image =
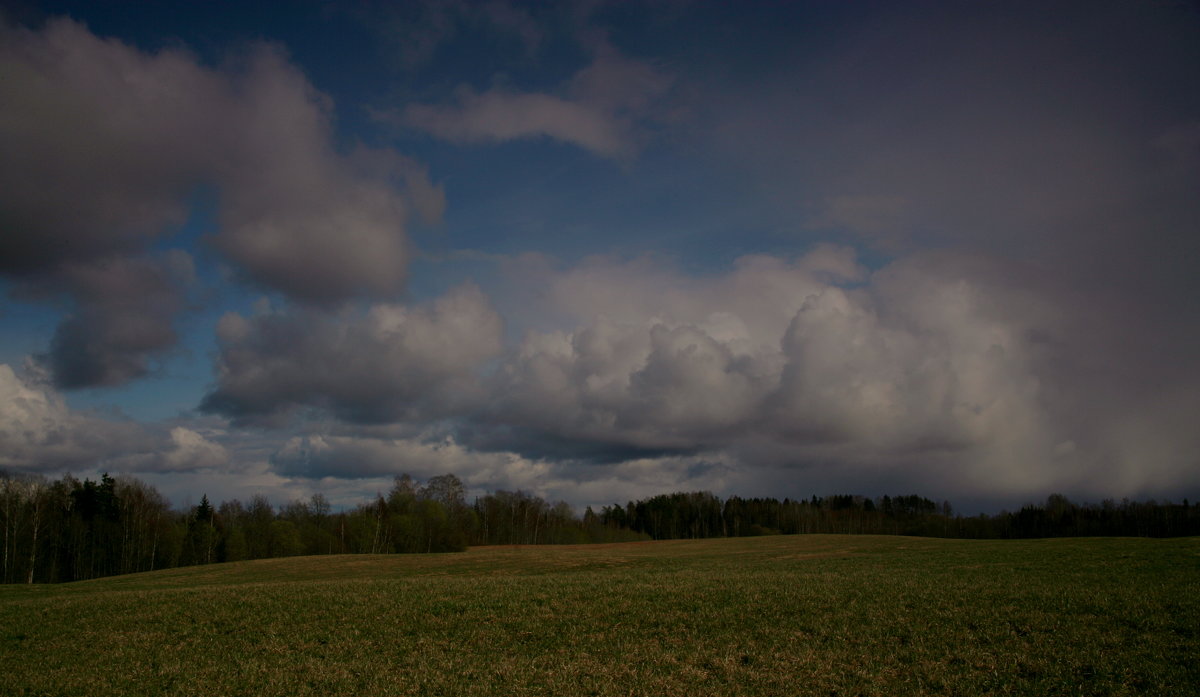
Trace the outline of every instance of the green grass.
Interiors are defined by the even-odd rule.
[[[0,694],[7,695],[683,695],[871,695],[928,694],[1126,695],[1200,694],[1200,539],[1077,539],[1022,541],[960,541],[889,537],[785,536],[777,537],[565,547],[480,548],[452,555],[310,557],[173,570],[56,586],[0,586]]]

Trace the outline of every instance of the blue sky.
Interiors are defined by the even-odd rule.
[[[2,16],[0,162],[0,468],[13,472],[128,473],[151,482],[178,503],[266,494],[278,503],[318,491],[351,506],[405,471],[421,478],[454,471],[475,491],[517,488],[582,507],[683,489],[747,495],[922,493],[975,511],[1017,506],[1058,491],[1079,499],[1200,495],[1200,441],[1188,415],[1200,413],[1200,288],[1194,270],[1200,250],[1200,12],[1190,3],[515,3],[483,2],[245,4],[13,3]]]

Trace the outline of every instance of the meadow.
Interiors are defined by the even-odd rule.
[[[459,554],[303,557],[192,567],[51,586],[0,586],[0,695],[894,695],[917,694],[1125,695],[1200,694],[1200,538],[1160,539],[1111,538],[989,541],[864,536],[810,535],[556,547],[481,547]]]

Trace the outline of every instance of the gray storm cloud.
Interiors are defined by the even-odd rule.
[[[1200,206],[1196,205],[1195,183],[1200,177],[1200,143],[1194,136],[1200,117],[1200,93],[1185,88],[1200,77],[1200,45],[1196,10],[1185,3],[1010,3],[982,4],[929,3],[922,12],[909,7],[884,8],[814,58],[801,47],[739,82],[713,90],[710,130],[730,167],[750,179],[788,221],[804,221],[809,231],[838,236],[895,257],[928,248],[948,248],[1041,264],[1072,286],[1105,295],[1103,303],[1114,304],[1124,296],[1185,310],[1200,289],[1192,262],[1200,251]],[[804,88],[796,88],[796,74],[805,75]]]
[[[193,280],[192,257],[179,249],[160,257],[125,258],[113,257],[90,263],[66,262],[55,273],[39,282],[50,293],[60,291],[75,299],[73,310],[57,328],[48,353],[39,357],[50,369],[57,387],[66,388],[120,385],[152,372],[153,359],[173,347],[178,338],[172,322],[184,307],[187,291]]]
[[[338,314],[316,309],[298,309],[249,317],[231,313],[223,317],[218,327],[219,351],[216,389],[206,397],[201,408],[233,417],[240,422],[276,422],[300,408],[324,409],[348,420],[368,423],[433,418],[453,412],[478,398],[477,373],[482,363],[501,352],[503,322],[478,287],[462,286],[424,307],[377,303],[363,313],[349,311]]]
[[[1098,337],[1070,316],[1072,309],[1030,283],[1012,284],[1023,269],[985,258],[946,253],[913,255],[869,274],[846,248],[822,246],[798,258],[745,257],[722,275],[697,278],[645,260],[597,259],[538,278],[548,310],[576,317],[571,330],[528,331],[518,343],[502,346],[498,316],[477,289],[460,289],[427,308],[381,306],[361,316],[232,316],[223,323],[218,387],[206,400],[207,409],[247,421],[277,418],[302,407],[333,415],[345,424],[401,422],[439,427],[416,440],[345,433],[322,440],[293,441],[273,457],[281,471],[294,476],[376,476],[433,457],[420,442],[445,442],[443,464],[474,472],[485,452],[547,467],[547,477],[603,480],[621,463],[720,462],[695,473],[702,481],[753,480],[753,471],[792,471],[832,483],[840,475],[946,486],[978,496],[1009,496],[1060,488],[1105,495],[1132,490],[1154,491],[1188,475],[1196,438],[1166,413],[1196,400],[1183,388],[1079,411],[1079,404],[1115,388],[1061,368]],[[690,475],[682,468],[672,481],[685,486]]]
[[[1056,428],[1042,403],[1040,366],[1029,325],[1047,323],[1051,310],[1034,306],[1022,312],[1002,312],[995,308],[997,288],[956,277],[951,268],[913,270],[900,264],[867,278],[846,250],[823,248],[799,259],[746,258],[726,276],[702,280],[663,271],[636,284],[625,279],[630,269],[620,264],[583,267],[550,281],[564,303],[578,302],[593,319],[572,332],[531,333],[497,372],[492,411],[482,421],[480,441],[535,455],[546,442],[574,441],[612,448],[617,460],[633,447],[652,452],[720,451],[739,443],[765,439],[786,447],[798,463],[834,453],[844,460],[870,456],[880,461],[897,452],[956,452],[967,467],[982,463],[1005,447],[1040,453],[1038,462],[1051,468]],[[599,308],[592,286],[611,290]],[[488,442],[490,423],[505,435]]]
[[[546,279],[559,306],[576,306],[581,324],[573,331],[531,332],[497,371],[492,410],[479,418],[470,436],[482,447],[511,449],[532,456],[553,454],[554,443],[573,443],[575,452],[611,462],[643,454],[726,454],[745,467],[798,469],[818,477],[826,466],[863,479],[896,479],[954,488],[978,496],[1002,496],[1060,488],[1100,495],[1131,491],[1160,491],[1195,474],[1197,437],[1182,421],[1197,408],[1195,362],[1177,361],[1179,383],[1147,382],[1147,368],[1121,364],[1123,350],[1102,307],[1082,312],[1053,276],[1035,267],[977,255],[941,252],[909,255],[869,275],[855,264],[848,251],[825,247],[792,261],[766,257],[744,258],[727,275],[700,279],[634,262],[585,265]]]
[[[390,297],[402,292],[410,254],[403,223],[411,210],[431,220],[440,217],[444,198],[419,165],[390,150],[357,149],[345,155],[333,146],[332,106],[274,46],[256,44],[218,69],[206,67],[185,50],[165,49],[152,53],[96,36],[74,21],[56,18],[37,31],[0,25],[0,99],[7,105],[0,126],[0,271],[47,294],[48,285],[74,298],[78,309],[60,328],[51,355],[58,384],[71,387],[120,384],[143,374],[145,361],[175,345],[172,322],[181,304],[165,288],[167,281],[151,282],[153,261],[142,257],[150,243],[177,232],[190,216],[193,196],[205,186],[216,191],[219,228],[210,241],[245,279],[306,302],[333,303],[357,296]],[[146,283],[157,284],[153,301],[129,303],[125,285],[94,280],[122,267],[135,270]],[[75,347],[90,343],[90,355]]]

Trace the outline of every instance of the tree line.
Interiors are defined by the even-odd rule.
[[[197,505],[176,511],[157,489],[133,477],[104,475],[96,482],[67,475],[53,481],[37,475],[11,475],[0,472],[0,583],[65,582],[174,567],[287,556],[330,554],[376,554],[461,551],[470,545],[507,544],[576,544],[650,539],[645,534],[606,527],[593,518],[588,523],[563,502],[553,504],[525,492],[496,491],[467,502],[463,483],[453,474],[436,476],[421,484],[407,475],[397,477],[389,491],[346,511],[334,511],[323,493],[275,507],[262,495],[213,504],[205,494]]]
[[[1200,535],[1200,510],[1185,499],[1182,503],[1105,500],[1098,504],[1072,502],[1060,493],[1049,496],[1044,503],[1028,504],[1017,511],[968,517],[955,514],[950,502],[937,502],[917,495],[869,497],[854,495],[813,496],[809,499],[742,498],[734,495],[723,501],[709,492],[679,492],[603,507],[599,515],[602,524],[645,534],[654,539],[672,539],[820,533],[901,535],[958,538],[1024,538],[1106,536],[1170,537]]]
[[[104,475],[96,482],[67,475],[57,479],[0,473],[0,583],[64,582],[182,566],[299,555],[455,552],[474,545],[515,544],[563,544],[812,533],[881,534],[976,538],[1006,538],[1068,536],[1200,536],[1200,511],[1185,500],[1182,504],[1130,501],[1077,504],[1058,494],[1014,512],[968,517],[956,515],[948,502],[937,502],[915,495],[872,498],[850,495],[787,499],[730,497],[724,500],[708,492],[665,494],[576,514],[565,502],[552,503],[525,492],[496,491],[467,501],[463,482],[451,473],[420,482],[406,475],[396,477],[389,491],[348,510],[334,512],[323,493],[275,507],[261,495],[214,504],[204,495],[198,504],[176,511],[158,490],[133,477]]]

